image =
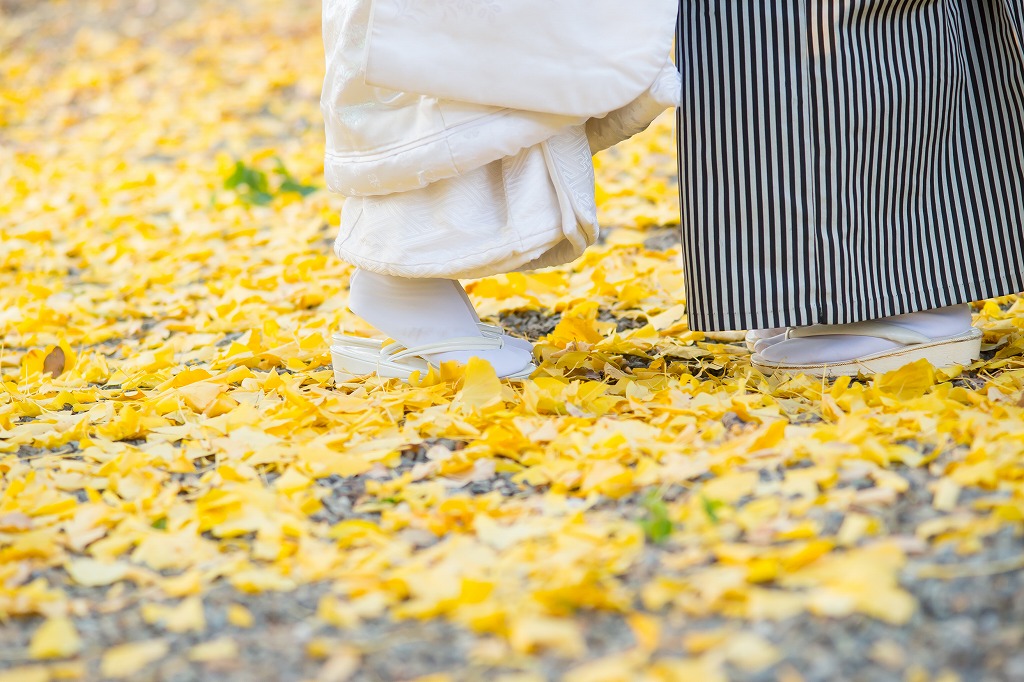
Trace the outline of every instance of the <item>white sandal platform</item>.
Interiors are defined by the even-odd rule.
[[[831,363],[815,363],[803,364],[768,360],[758,353],[753,354],[751,361],[754,367],[765,373],[805,374],[811,376],[827,378],[875,374],[889,372],[922,359],[926,360],[939,369],[970,365],[981,356],[982,331],[974,328],[957,335],[937,338],[932,338],[898,325],[879,321],[869,321],[842,325],[818,325],[788,329],[785,339],[804,338],[831,335],[866,336],[884,339],[903,345],[897,348],[857,358]]]
[[[415,371],[425,375],[431,368],[438,369],[437,365],[431,363],[424,357],[437,353],[467,351],[488,351],[499,350],[505,347],[504,337],[487,336],[456,338],[406,349],[399,343],[384,344],[376,340],[336,335],[334,340],[342,339],[348,345],[336,344],[331,346],[332,359],[336,384],[344,383],[360,377],[375,374],[382,378],[396,378],[407,382]],[[531,362],[512,374],[501,378],[513,381],[525,381],[537,368]],[[357,343],[347,343],[357,339]]]

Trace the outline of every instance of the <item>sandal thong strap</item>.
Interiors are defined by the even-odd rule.
[[[898,325],[875,320],[848,324],[834,325],[814,325],[806,327],[790,328],[787,332],[787,338],[808,338],[829,335],[841,335],[874,337],[888,340],[905,345],[917,345],[927,343],[934,340],[925,335]]]
[[[360,347],[372,347],[388,345],[370,337],[357,337],[339,333],[335,333],[332,337],[332,343],[339,345],[350,345]],[[476,325],[481,333],[488,336],[501,336],[506,332],[503,328],[499,326],[487,324],[481,322]]]
[[[390,344],[381,350],[381,358],[394,362],[399,362],[407,358],[420,357],[427,355],[446,352],[501,350],[504,346],[504,339],[499,337],[458,337],[442,341],[403,349],[401,345],[396,343]]]

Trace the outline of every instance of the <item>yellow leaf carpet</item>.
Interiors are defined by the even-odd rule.
[[[949,376],[918,364],[882,377],[831,382],[762,376],[741,344],[689,331],[685,322],[671,114],[631,142],[598,158],[599,200],[607,239],[571,267],[467,283],[482,315],[536,341],[543,363],[531,382],[502,385],[485,366],[449,367],[410,386],[373,379],[335,386],[326,342],[332,332],[371,333],[345,309],[349,269],[330,254],[342,199],[322,190],[320,3],[304,0],[0,2],[0,679],[619,680],[1024,679],[1024,360],[1024,300],[1012,297],[976,305],[977,324],[985,330],[986,360]]]

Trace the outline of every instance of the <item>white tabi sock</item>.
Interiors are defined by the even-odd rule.
[[[477,317],[471,308],[467,308],[459,283],[448,279],[415,279],[382,275],[363,270],[356,270],[351,279],[349,305],[350,309],[378,330],[408,348],[463,337],[481,337]],[[430,354],[429,360],[435,363],[454,361],[465,364],[472,357],[477,357],[490,363],[500,377],[515,374],[526,368],[532,361],[532,355],[524,349],[508,346],[501,349],[482,351],[460,351]]]

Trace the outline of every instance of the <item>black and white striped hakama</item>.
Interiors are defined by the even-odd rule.
[[[691,327],[708,331],[854,322],[1021,292],[1024,281],[1024,0],[681,0],[678,53],[684,84],[679,120],[683,252]]]

